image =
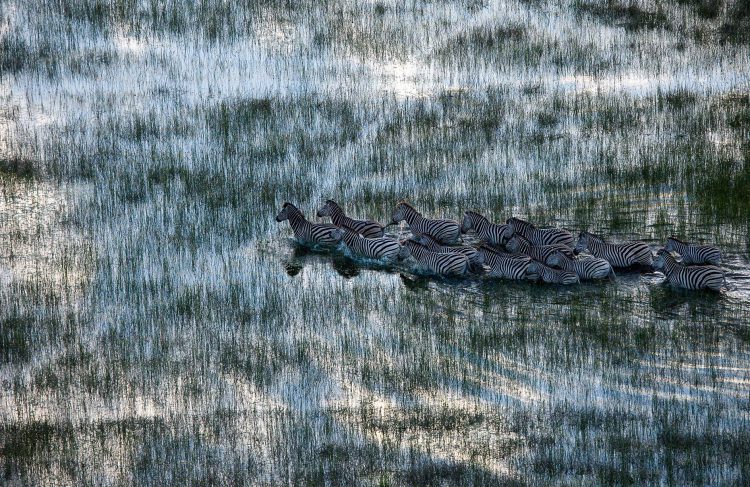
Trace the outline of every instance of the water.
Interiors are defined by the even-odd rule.
[[[748,484],[750,466],[750,272],[748,259],[750,74],[742,13],[731,2],[714,14],[697,3],[638,3],[640,10],[578,2],[166,2],[31,1],[1,5],[0,155],[0,483],[13,485],[228,484],[672,484]],[[668,287],[660,274],[621,271],[614,280],[563,287],[473,277],[449,280],[425,275],[407,263],[391,268],[297,245],[288,224],[273,221],[284,201],[294,202],[310,219],[328,197],[339,201],[351,215],[388,222],[397,201],[405,197],[428,216],[456,218],[472,208],[499,222],[514,214],[537,223],[600,233],[615,241],[641,239],[657,250],[669,235],[717,244],[724,252],[728,286],[724,293],[688,292]],[[392,236],[408,236],[405,226],[391,226]]]

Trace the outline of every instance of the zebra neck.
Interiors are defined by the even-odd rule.
[[[288,218],[290,222],[291,227],[295,230],[301,229],[310,224],[301,213],[297,212],[293,212]]]
[[[349,244],[354,244],[354,242],[358,240],[357,239],[358,235],[355,235],[354,233],[347,230],[344,230],[344,234],[343,238],[346,243]]]
[[[665,274],[669,276],[673,274],[675,270],[678,265],[677,262],[671,259],[667,258],[665,258]]]
[[[404,218],[410,226],[411,225],[424,219],[417,211],[407,207],[404,214]]]
[[[346,220],[346,217],[343,211],[340,207],[336,206],[332,206],[331,215],[331,217],[332,221],[338,225],[341,222]]]

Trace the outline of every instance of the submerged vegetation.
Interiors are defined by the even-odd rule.
[[[468,1],[288,2],[31,0],[4,2],[0,14],[0,484],[294,484],[335,485],[592,484],[745,484],[749,483],[750,243],[750,86],[744,1]],[[440,280],[368,265],[334,253],[298,248],[274,217],[285,200],[295,201],[310,220],[328,197],[342,204],[350,216],[388,222],[397,201],[406,197],[430,217],[456,218],[471,208],[498,222],[514,215],[539,223],[661,244],[670,235],[718,245],[724,253],[729,291],[721,294],[682,291],[665,285],[660,274],[619,272],[616,280],[569,289],[477,279]]]

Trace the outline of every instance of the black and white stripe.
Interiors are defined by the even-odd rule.
[[[320,224],[309,222],[304,216],[301,211],[289,202],[285,202],[281,211],[276,217],[277,223],[288,219],[293,231],[296,239],[301,242],[308,244],[331,245],[337,245],[341,239],[331,235],[332,231],[337,229],[336,225],[328,224]]]
[[[539,229],[529,222],[514,217],[509,219],[505,222],[511,226],[512,230],[516,233],[524,237],[534,245],[538,246],[558,244],[567,246],[572,248],[575,240],[572,234],[566,230],[555,228],[543,229]]]
[[[427,234],[433,237],[441,243],[446,244],[455,243],[459,237],[460,227],[458,223],[452,220],[444,219],[432,219],[424,218],[419,212],[406,202],[402,201],[397,206],[392,216],[392,224],[396,224],[405,220],[409,224],[411,232],[415,235]]]
[[[669,237],[665,246],[666,250],[677,253],[681,256],[683,264],[688,265],[705,264],[720,265],[722,258],[721,253],[719,249],[715,247],[706,245],[691,244],[682,241],[674,237]]]
[[[543,263],[547,261],[547,258],[555,252],[558,251],[572,258],[573,254],[569,247],[561,244],[543,245],[540,246],[534,245],[528,240],[519,234],[515,234],[506,242],[506,247],[509,251],[524,254],[538,261]]]
[[[538,274],[540,279],[545,283],[566,285],[575,284],[580,282],[578,275],[574,272],[571,271],[554,269],[540,262],[533,260],[529,266],[529,271]]]
[[[341,207],[334,200],[327,200],[325,205],[317,211],[317,216],[320,217],[330,216],[333,223],[337,226],[341,227],[345,226],[366,238],[371,238],[382,237],[384,234],[384,226],[377,221],[369,220],[357,220],[347,217]]]
[[[650,247],[642,242],[630,242],[622,244],[605,243],[602,238],[588,232],[582,232],[574,249],[578,253],[588,250],[593,256],[607,260],[614,267],[618,267],[622,268],[637,265],[651,266],[653,262],[653,256]]]
[[[708,289],[716,291],[720,291],[725,284],[725,275],[721,268],[714,266],[684,266],[678,263],[668,250],[664,249],[660,249],[654,262],[654,268],[663,272],[670,283],[676,286],[688,289]]]
[[[546,259],[546,264],[550,266],[574,272],[583,280],[590,279],[603,279],[610,276],[615,277],[612,267],[609,262],[604,259],[599,258],[577,259],[572,259],[561,252],[555,251]]]
[[[467,273],[469,267],[469,263],[468,259],[465,255],[456,253],[439,253],[430,251],[427,247],[413,240],[409,239],[403,242],[403,244],[419,264],[438,274],[447,275],[463,275]]]
[[[431,251],[441,253],[459,253],[465,255],[469,260],[471,266],[481,266],[482,262],[480,255],[475,248],[466,245],[452,246],[446,246],[441,244],[431,236],[427,234],[424,234],[419,236],[415,236],[415,240],[425,246]]]
[[[513,234],[513,230],[509,225],[503,224],[496,224],[491,222],[479,213],[471,211],[465,211],[461,226],[461,233],[466,233],[473,229],[481,240],[489,243],[493,245],[501,245]]]
[[[506,254],[483,244],[478,250],[484,262],[490,269],[487,274],[492,277],[499,277],[509,279],[522,280],[526,279],[531,280],[539,280],[539,274],[529,270],[532,259],[526,255],[516,254]]]
[[[347,247],[354,253],[364,257],[392,262],[408,257],[409,252],[400,245],[395,239],[387,237],[371,238],[366,238],[360,235],[352,229],[345,226],[332,231],[332,236],[340,238],[344,241]]]

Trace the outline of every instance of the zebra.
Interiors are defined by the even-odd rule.
[[[295,238],[299,241],[308,244],[315,244],[331,246],[337,245],[341,239],[331,235],[332,231],[337,229],[336,225],[328,224],[320,224],[309,222],[304,216],[301,211],[289,202],[285,202],[281,211],[276,217],[277,222],[288,220],[293,230]]]
[[[496,224],[491,222],[479,213],[471,211],[465,211],[461,226],[461,233],[464,234],[473,229],[480,239],[493,245],[502,245],[513,234],[513,230],[509,225],[503,224]]]
[[[653,256],[650,248],[644,242],[631,242],[620,244],[614,244],[605,242],[602,238],[588,232],[582,232],[575,247],[574,252],[579,253],[588,250],[594,257],[606,259],[613,267],[618,267],[623,268],[638,265],[651,266],[653,262]]]
[[[675,252],[681,256],[683,264],[687,265],[702,264],[720,265],[722,258],[720,250],[712,246],[704,245],[690,244],[682,241],[673,236],[668,238],[665,247],[667,251]]]
[[[404,248],[394,239],[388,237],[368,238],[360,236],[355,230],[344,225],[340,228],[331,231],[332,237],[342,239],[347,247],[354,253],[368,258],[388,261],[391,262],[408,258],[409,254],[408,250]]]
[[[401,201],[397,206],[392,216],[392,220],[391,224],[397,224],[404,220],[409,224],[411,231],[414,235],[428,234],[441,243],[446,244],[455,243],[459,237],[460,227],[458,223],[452,220],[444,219],[431,219],[425,218],[415,209],[405,201]]]
[[[339,227],[345,226],[367,238],[375,238],[384,236],[384,226],[377,221],[367,220],[357,220],[347,217],[341,207],[334,200],[327,200],[325,205],[317,211],[317,216],[320,217],[330,216],[333,223]]]
[[[488,275],[494,277],[498,277],[519,280],[538,280],[540,276],[538,273],[531,272],[529,269],[532,259],[526,255],[516,254],[508,254],[499,251],[486,245],[481,245],[478,250],[483,260],[490,268]]]
[[[529,271],[538,274],[540,279],[545,283],[556,284],[561,284],[565,285],[576,284],[580,282],[578,275],[574,272],[566,270],[562,270],[554,269],[536,260],[533,260],[529,265]]]
[[[542,229],[538,229],[532,223],[513,217],[507,220],[506,224],[510,225],[514,232],[524,237],[532,243],[537,246],[559,244],[567,246],[572,248],[575,240],[571,233],[563,229],[554,228]]]
[[[609,262],[604,259],[597,258],[581,259],[572,259],[561,252],[555,250],[546,260],[546,264],[552,267],[558,267],[564,270],[573,271],[578,275],[580,279],[603,279],[609,276],[616,277],[612,268]]]
[[[456,246],[445,246],[441,244],[430,235],[424,234],[425,235],[416,236],[415,240],[425,246],[431,251],[441,253],[459,253],[465,255],[469,260],[470,265],[473,267],[480,267],[483,263],[480,254],[473,247],[464,245]]]
[[[660,249],[657,253],[656,259],[654,259],[654,268],[663,272],[670,283],[676,286],[692,290],[705,288],[719,292],[726,283],[724,272],[721,268],[714,266],[684,266],[678,263],[668,250],[664,249]]]
[[[430,251],[427,247],[411,239],[401,242],[408,250],[418,263],[426,267],[437,274],[446,275],[463,275],[467,273],[469,266],[469,260],[465,255],[457,253],[439,253]]]
[[[518,234],[514,234],[508,241],[506,244],[506,248],[510,251],[524,254],[542,263],[546,262],[547,258],[555,252],[558,251],[570,257],[574,257],[572,251],[566,246],[561,244],[557,244],[537,246],[533,245],[529,240]]]

